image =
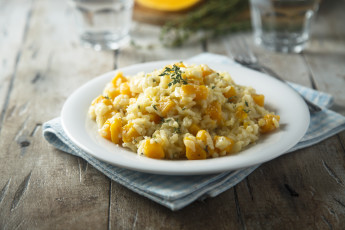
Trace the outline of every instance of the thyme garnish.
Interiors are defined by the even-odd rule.
[[[233,100],[237,98],[237,96],[232,96],[228,98],[228,102],[233,102]]]
[[[176,127],[178,128],[174,127],[174,133],[178,133],[177,134],[181,133],[181,131],[180,127]]]
[[[157,110],[157,105],[152,105],[152,106],[157,112],[158,108]]]
[[[211,37],[219,37],[225,34],[229,34],[233,32],[246,30],[250,30],[250,17],[248,16],[249,6],[248,0],[213,0],[211,1],[206,1],[202,4],[201,4],[185,16],[178,17],[177,19],[169,21],[164,25],[161,32],[160,39],[164,45],[171,46],[180,46],[189,41],[189,42],[194,41],[191,37],[202,40],[206,40]],[[199,32],[202,31],[202,36]]]
[[[162,125],[164,123],[170,122],[172,119],[168,118],[169,119],[166,119],[162,117],[161,120]]]
[[[204,150],[207,152],[205,153],[209,153],[208,149],[208,145],[207,144]]]
[[[162,76],[169,75],[172,80],[168,85],[169,87],[178,83],[187,84],[187,80],[182,78],[182,72],[180,68],[174,64],[172,68],[168,67],[165,67],[165,70],[158,76]]]

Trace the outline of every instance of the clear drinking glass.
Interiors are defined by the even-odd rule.
[[[291,52],[300,53],[305,47],[310,35],[310,27],[319,5],[320,0],[250,0],[251,6],[251,15],[255,42],[270,50],[287,53]]]
[[[114,50],[118,49],[129,41],[129,35],[132,18],[132,15],[134,0],[68,0],[69,4],[72,6],[77,28],[79,32],[80,39],[82,44],[87,47],[91,47],[97,50]]]

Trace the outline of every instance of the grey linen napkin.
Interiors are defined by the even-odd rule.
[[[157,175],[139,172],[117,167],[99,160],[86,153],[77,146],[68,138],[63,129],[61,123],[59,116],[43,124],[43,135],[46,140],[56,148],[67,153],[83,158],[85,160],[114,181],[128,188],[137,193],[173,210],[178,210],[188,205],[198,199],[204,199],[208,197],[214,197],[229,189],[241,181],[257,168],[259,165],[232,171],[208,175],[186,176],[179,176]],[[306,134],[297,145],[292,148],[288,152],[310,146],[323,140],[345,129],[345,117],[326,108],[332,104],[332,98],[330,95],[301,86],[294,84],[290,84],[296,89],[304,95],[310,100],[324,108],[322,112],[312,114],[309,128]],[[220,63],[230,65],[237,65],[231,60],[224,56],[208,53],[204,53],[189,59],[190,62],[195,61],[209,63],[207,62]]]

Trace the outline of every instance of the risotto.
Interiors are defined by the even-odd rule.
[[[237,153],[258,140],[261,134],[270,132],[278,128],[280,117],[264,108],[264,95],[256,93],[255,89],[235,84],[228,72],[218,72],[205,65],[189,65],[179,62],[148,73],[140,73],[131,77],[125,77],[122,72],[117,72],[112,81],[107,84],[102,94],[93,100],[89,110],[89,116],[97,122],[99,135],[120,146],[128,148],[140,155],[152,158],[163,159],[187,159],[192,160],[213,158]]]

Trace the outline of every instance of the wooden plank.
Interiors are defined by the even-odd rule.
[[[17,69],[18,62],[20,58],[22,50],[21,44],[23,40],[26,36],[28,25],[27,21],[31,16],[31,5],[29,1],[22,3],[21,7],[17,8],[20,1],[0,1],[0,13],[2,16],[0,19],[0,40],[2,41],[0,47],[0,64],[1,68],[0,77],[0,133],[2,128],[2,123],[4,119],[4,114],[8,107],[8,102],[13,86],[13,82],[15,77],[15,73]]]
[[[0,136],[0,229],[7,229],[161,229],[282,229],[300,228],[305,229],[341,229],[345,224],[345,201],[342,195],[345,183],[344,160],[344,133],[305,150],[295,152],[266,163],[237,186],[214,198],[196,202],[180,211],[173,212],[109,180],[103,175],[82,160],[55,150],[44,141],[40,133],[42,123],[59,115],[62,105],[67,96],[83,83],[102,73],[106,72],[116,66],[121,67],[146,61],[187,58],[206,50],[227,55],[225,46],[216,41],[174,49],[161,46],[158,40],[159,28],[142,24],[134,25],[133,39],[135,44],[122,49],[116,56],[115,61],[112,53],[96,52],[79,47],[69,20],[71,15],[64,1],[41,1],[28,1],[21,5],[16,1],[1,1],[0,12],[4,12],[10,20],[5,22],[4,17],[0,18],[3,38],[10,42],[0,44],[3,70],[0,74],[0,106],[3,116],[3,125]],[[341,106],[345,99],[339,90],[343,85],[343,53],[344,49],[341,6],[338,2],[335,8],[330,5],[325,11],[321,11],[321,26],[316,30],[320,36],[311,41],[311,45],[303,55],[285,55],[265,52],[257,47],[252,47],[259,59],[282,74],[284,78],[310,87],[313,79],[317,88],[332,93],[336,92],[336,103]],[[326,18],[334,14],[330,21]],[[342,108],[337,108],[339,112],[343,113]],[[5,26],[6,22],[13,26]],[[333,82],[328,81],[330,75]]]
[[[168,209],[157,204],[152,201],[133,192],[116,183],[112,183],[111,195],[110,224],[110,229],[182,229],[180,228],[193,229],[197,228],[204,229],[213,229],[218,226],[222,229],[228,226],[232,226],[237,229],[241,224],[238,222],[232,222],[237,219],[236,206],[233,193],[228,193],[225,195],[214,198],[212,202],[207,201],[203,202],[196,202],[190,206],[177,212],[173,212]],[[180,60],[194,56],[202,52],[202,43],[196,43],[190,46],[179,48],[168,48],[161,45],[158,39],[160,31],[159,27],[142,24],[137,24],[132,35],[135,44],[121,51],[119,55],[119,67],[125,66],[136,63],[151,61],[176,59]],[[229,203],[225,207],[221,207],[224,202]],[[205,217],[210,217],[212,221]]]
[[[343,134],[331,138],[315,146],[280,157],[263,165],[235,188],[238,194],[239,211],[241,210],[244,229],[291,229],[297,226],[301,229],[341,229],[345,223],[345,211],[344,200],[341,196],[344,184],[344,141],[340,142],[339,139],[344,140]],[[264,51],[258,47],[253,47],[249,40],[248,44],[252,48],[261,61],[282,74],[285,79],[308,86],[313,86],[314,80],[317,88],[322,90],[326,89],[331,93],[338,92],[335,100],[341,103],[344,96],[340,95],[339,88],[344,87],[344,83],[339,78],[340,74],[343,70],[343,59],[340,54],[345,46],[331,38],[321,41],[325,46],[318,48],[313,40],[303,55],[294,55],[278,54]],[[239,35],[232,35],[224,42],[234,45],[231,41]],[[322,17],[329,22],[329,15],[333,14],[333,11],[327,11],[327,14]],[[313,52],[316,48],[324,51],[319,55]],[[340,10],[338,10],[339,14],[335,16],[339,25],[343,20],[339,20]],[[332,83],[328,82],[330,74],[332,78]],[[222,50],[217,44],[215,50]],[[319,28],[319,32],[329,33]],[[334,74],[338,76],[337,80],[333,79]],[[343,34],[344,28],[337,33]],[[337,5],[337,9],[342,9]],[[212,45],[207,46],[212,49]],[[224,193],[230,193],[230,190]]]
[[[305,53],[305,58],[315,78],[315,83],[318,89],[331,94],[334,96],[335,104],[334,109],[339,112],[345,115],[345,97],[343,88],[345,84],[345,65],[344,67],[345,59],[345,30],[342,22],[345,20],[345,16],[342,10],[345,5],[344,1],[329,1],[329,3],[321,5],[319,14],[314,27],[313,28],[313,36],[311,37],[312,49],[308,52]]]
[[[81,48],[76,41],[70,19],[71,15],[65,1],[35,1],[29,3],[33,10],[28,22],[27,34],[22,44],[22,50],[15,75],[12,91],[4,117],[3,127],[0,137],[0,163],[0,192],[1,196],[0,209],[0,227],[6,229],[97,229],[105,229],[108,225],[109,191],[109,180],[91,166],[77,158],[53,149],[43,138],[41,134],[41,124],[46,121],[59,115],[63,104],[68,95],[85,82],[97,75],[112,69],[113,65],[113,58],[112,53],[97,52]],[[14,15],[19,13],[13,9]]]

